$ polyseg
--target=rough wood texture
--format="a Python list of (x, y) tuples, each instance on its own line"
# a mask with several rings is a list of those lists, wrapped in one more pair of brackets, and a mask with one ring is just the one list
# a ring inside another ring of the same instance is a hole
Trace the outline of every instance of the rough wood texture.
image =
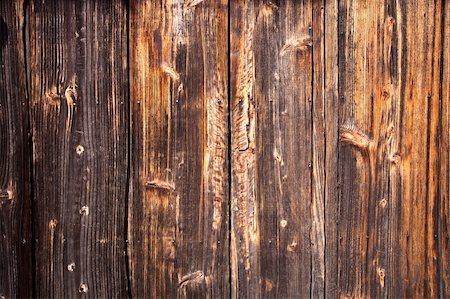
[(439, 108), (440, 112), (439, 137), (440, 146), (439, 151), (440, 156), (439, 167), (439, 191), (440, 201), (434, 216), (438, 218), (439, 224), (437, 233), (438, 237), (438, 253), (442, 255), (440, 259), (441, 263), (438, 267), (438, 277), (440, 284), (439, 293), (439, 297), (450, 296), (450, 246), (449, 242), (450, 236), (450, 140), (450, 1), (444, 1), (442, 12), (442, 26), (441, 53), (442, 57), (441, 66), (441, 79), (439, 83), (441, 87), (440, 92), (440, 104)]
[[(234, 1), (230, 3), (231, 33), (232, 175), (232, 269), (233, 297), (253, 298), (258, 297), (305, 297), (323, 294), (324, 281), (323, 256), (324, 235), (323, 226), (323, 147), (313, 155), (313, 145), (323, 144), (322, 94), (320, 62), (316, 64), (320, 70), (313, 74), (313, 57), (321, 58), (321, 38), (313, 39), (313, 8), (317, 10), (314, 15), (320, 17), (320, 7), (313, 7), (312, 2), (282, 1), (278, 3), (261, 1)], [(313, 95), (313, 86), (319, 86), (319, 91)], [(313, 84), (314, 77), (319, 82)]]
[(31, 88), (32, 131), (33, 136), (35, 252), (36, 257), (35, 280), (36, 297), (77, 297), (84, 294), (90, 297), (127, 297), (127, 288), (125, 251), (125, 228), (127, 192), (128, 97), (126, 7), (123, 1), (82, 1), (36, 0), (30, 2)]
[(447, 167), (448, 161), (441, 160), (439, 152), (442, 112), (441, 87), (445, 90), (449, 87), (441, 85), (441, 72), (443, 5), (441, 1), (417, 1), (384, 1), (380, 3), (360, 1), (341, 1), (339, 7), (339, 114), (340, 136), (339, 160), (340, 204), (338, 263), (340, 296), (385, 297), (428, 297), (449, 296), (442, 288), (442, 238), (440, 208), (443, 196), (439, 189), (439, 177), (440, 167)]
[(338, 257), (338, 252), (339, 202), (338, 164), (339, 156), (338, 148), (339, 132), (339, 114), (338, 107), (339, 103), (338, 86), (338, 21), (339, 17), (338, 12), (338, 0), (333, 0), (324, 2), (324, 38), (325, 42), (323, 60), (324, 58), (324, 103), (325, 107), (323, 116), (325, 120), (324, 128), (325, 148), (324, 158), (325, 172), (324, 195), (324, 204), (325, 246), (324, 250), (325, 270), (325, 296), (328, 298), (337, 298), (339, 290), (338, 277), (339, 264)]
[(24, 43), (25, 23), (25, 9), (23, 1), (0, 1), (0, 298), (30, 297), (32, 293), (31, 259), (32, 249), (30, 222), (31, 217), (30, 204), (30, 157), (31, 149), (28, 142), (28, 105), (27, 82), (25, 64), (25, 47)]
[(228, 231), (228, 125), (227, 64), (228, 58), (227, 1), (162, 1), (140, 0), (130, 2), (130, 66), (132, 155), (128, 234), (131, 288), (133, 297), (208, 297), (213, 298), (228, 297), (229, 288)]
[(233, 297), (288, 297), (292, 296), (365, 297), (448, 297), (448, 81), (445, 61), (449, 50), (445, 36), (448, 30), (448, 4), (444, 1), (349, 1), (240, 1), (230, 2), (231, 35), (232, 179), (232, 223), (231, 256)]
[(450, 298), (450, 0), (302, 0), (7, 0), (0, 2), (0, 298), (21, 297), (250, 298), (439, 298)]

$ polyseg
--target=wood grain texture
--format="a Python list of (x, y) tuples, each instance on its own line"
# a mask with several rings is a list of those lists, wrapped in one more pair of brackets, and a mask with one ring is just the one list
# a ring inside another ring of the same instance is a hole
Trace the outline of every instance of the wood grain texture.
[(23, 1), (0, 1), (0, 8), (0, 298), (28, 297), (32, 296), (32, 277), (31, 272), (32, 250), (31, 241), (30, 158), (31, 149), (29, 145), (28, 130), (29, 126), (28, 117), (28, 101), (24, 38), (25, 30), (25, 7)]
[(9, 0), (0, 2), (0, 297), (195, 298), (450, 298), (450, 0), (401, 0), (285, 0)]
[[(251, 1), (231, 3), (231, 74), (232, 136), (232, 297), (288, 297), (292, 296), (367, 297), (446, 297), (448, 290), (448, 143), (447, 92), (445, 58), (448, 54), (448, 46), (445, 41), (447, 4), (443, 1), (386, 1), (348, 1), (267, 2)], [(286, 243), (287, 239), (297, 237), (303, 242)], [(298, 255), (294, 254), (290, 244), (300, 248)], [(285, 60), (289, 54), (296, 59)]]
[(442, 42), (443, 2), (413, 1), (384, 1), (380, 3), (361, 1), (342, 1), (339, 5), (339, 115), (340, 135), (339, 158), (340, 204), (338, 263), (340, 296), (412, 298), (447, 297), (442, 287), (442, 218), (439, 214), (443, 196), (439, 189), (439, 176), (441, 167), (447, 167), (448, 161), (442, 160), (439, 152), (442, 112), (441, 88), (448, 88), (440, 85)]
[(229, 293), (228, 224), (228, 118), (227, 69), (228, 56), (227, 1), (149, 1), (130, 1), (130, 63), (132, 158), (128, 232), (131, 287), (133, 297), (188, 297), (227, 298)]
[(311, 226), (310, 230), (311, 250), (311, 276), (310, 297), (317, 298), (324, 298), (325, 294), (325, 190), (325, 165), (326, 149), (325, 145), (326, 139), (326, 102), (325, 75), (326, 71), (325, 58), (325, 3), (321, 1), (312, 1), (312, 22), (310, 31), (312, 36), (312, 105), (312, 111), (311, 122), (312, 128), (311, 147), (312, 161), (311, 165), (312, 169), (311, 190), (312, 194), (310, 211), (311, 215)]
[(123, 1), (63, 1), (36, 0), (30, 2), (31, 85), (31, 103), (33, 136), (34, 196), (35, 254), (36, 258), (35, 279), (36, 297), (78, 297), (83, 294), (92, 297), (127, 297), (127, 288), (125, 250), (125, 229), (127, 188), (128, 120), (128, 93), (126, 7)]
[[(320, 37), (314, 38), (313, 22), (318, 25), (316, 32), (323, 30), (321, 21), (321, 6), (313, 2), (283, 1), (276, 2), (258, 1), (235, 1), (230, 3), (231, 41), (231, 97), (232, 113), (231, 117), (232, 143), (232, 232), (231, 247), (232, 257), (232, 287), (233, 297), (251, 298), (262, 297), (306, 297), (323, 294), (324, 290), (323, 248), (324, 244), (323, 207), (323, 147), (313, 155), (312, 147), (323, 143), (323, 100), (322, 41)], [(313, 86), (318, 87), (317, 92), (313, 94)], [(318, 68), (318, 72), (313, 72), (313, 65)], [(318, 58), (317, 63), (313, 63), (313, 58)]]
[(324, 203), (325, 245), (324, 251), (325, 269), (325, 288), (324, 293), (327, 298), (337, 298), (339, 294), (338, 270), (339, 270), (338, 250), (339, 238), (338, 234), (339, 222), (339, 174), (338, 169), (339, 153), (338, 149), (339, 131), (339, 119), (338, 68), (339, 40), (338, 23), (339, 18), (338, 9), (338, 0), (324, 2), (324, 38), (325, 42), (324, 49), (324, 97), (325, 95), (324, 103), (325, 107), (324, 116), (325, 122), (324, 126), (325, 132), (325, 163)]
[(439, 121), (439, 128), (438, 132), (439, 136), (439, 191), (440, 201), (436, 208), (434, 216), (438, 218), (437, 245), (437, 253), (442, 256), (438, 265), (439, 293), (440, 297), (450, 296), (450, 246), (449, 242), (450, 236), (450, 139), (450, 1), (443, 1), (442, 6), (442, 15), (441, 28), (442, 32), (441, 41), (441, 70), (439, 84), (440, 84)]

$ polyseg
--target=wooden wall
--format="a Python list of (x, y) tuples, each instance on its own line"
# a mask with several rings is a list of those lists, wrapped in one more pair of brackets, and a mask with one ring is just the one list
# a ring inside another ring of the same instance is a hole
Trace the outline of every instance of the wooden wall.
[(32, 297), (153, 298), (357, 298), (450, 297), (450, 2), (446, 0), (288, 0), (284, 1), (252, 0), (0, 0), (0, 298)]

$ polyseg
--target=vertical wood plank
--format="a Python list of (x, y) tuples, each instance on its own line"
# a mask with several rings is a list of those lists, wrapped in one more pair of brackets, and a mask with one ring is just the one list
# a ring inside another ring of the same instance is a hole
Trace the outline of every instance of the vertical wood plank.
[(25, 10), (24, 1), (0, 1), (0, 8), (0, 278), (0, 298), (32, 297), (31, 235), (30, 162), (28, 136), (28, 101), (24, 38), (25, 34)]
[[(230, 82), (231, 156), (231, 232), (230, 248), (231, 272), (231, 292), (232, 298), (245, 298), (251, 296), (257, 298), (261, 296), (259, 258), (259, 207), (256, 197), (256, 108), (254, 96), (255, 69), (254, 64), (254, 47), (253, 43), (255, 26), (255, 7), (252, 1), (231, 1), (230, 6)], [(269, 289), (273, 288), (273, 282), (268, 281), (267, 285)], [(269, 6), (267, 12), (271, 15), (273, 7)]]
[(440, 90), (442, 7), (441, 1), (385, 1), (381, 3), (348, 0), (340, 3), (339, 12), (339, 46), (340, 142), (339, 153), (340, 205), (339, 238), (339, 281), (341, 296), (384, 297), (436, 297), (440, 294), (439, 271), (442, 256), (439, 252), (439, 220), (438, 209), (441, 199), (438, 186), (439, 162), (439, 150)]
[(341, 97), (340, 108), (340, 136), (341, 142), (339, 155), (340, 161), (341, 202), (339, 228), (340, 288), (341, 296), (385, 296), (384, 280), (386, 264), (386, 238), (380, 239), (388, 233), (383, 228), (386, 212), (395, 202), (389, 196), (389, 172), (389, 166), (386, 152), (392, 138), (387, 139), (388, 131), (395, 127), (395, 120), (389, 120), (389, 114), (396, 116), (391, 97), (392, 92), (397, 86), (393, 86), (396, 74), (388, 68), (397, 62), (390, 63), (390, 45), (392, 36), (383, 37), (385, 29), (392, 35), (393, 27), (389, 28), (394, 22), (391, 16), (385, 14), (387, 1), (378, 4), (351, 0), (340, 2), (339, 13), (340, 20), (339, 53), (339, 93)]
[(339, 124), (338, 69), (338, 61), (339, 45), (338, 40), (341, 36), (338, 30), (339, 19), (338, 10), (339, 6), (337, 0), (331, 1), (324, 1), (324, 41), (324, 96), (325, 110), (324, 114), (325, 124), (325, 160), (324, 207), (325, 213), (324, 217), (325, 229), (325, 245), (324, 252), (325, 256), (324, 260), (325, 264), (325, 296), (331, 298), (337, 298), (339, 294), (338, 283), (339, 267), (338, 252), (339, 238), (338, 234), (339, 218), (339, 188), (338, 184), (339, 178), (338, 164), (339, 156), (338, 144), (339, 136)]
[(33, 137), (34, 187), (35, 215), (36, 297), (78, 297), (83, 294), (92, 297), (127, 297), (125, 250), (125, 226), (127, 189), (128, 97), (126, 9), (124, 1), (70, 1), (32, 0), (31, 5), (31, 100)]
[(438, 265), (440, 284), (439, 297), (444, 298), (450, 296), (450, 246), (449, 242), (450, 236), (450, 140), (450, 48), (450, 1), (443, 1), (441, 11), (443, 20), (441, 24), (442, 36), (441, 42), (442, 44), (441, 53), (442, 59), (441, 63), (440, 98), (440, 122), (439, 135), (440, 144), (439, 179), (440, 187), (439, 191), (440, 201), (437, 210), (438, 215), (434, 215), (439, 218), (438, 245), (438, 252), (441, 256), (441, 264)]
[(133, 297), (189, 297), (226, 298), (229, 293), (228, 224), (228, 124), (227, 66), (228, 58), (228, 14), (227, 1), (141, 1), (130, 1), (130, 51), (132, 160), (128, 232), (129, 238), (130, 270)]
[[(311, 244), (311, 284), (310, 296), (314, 298), (324, 298), (325, 294), (325, 193), (325, 182), (326, 132), (326, 108), (327, 108), (325, 100), (326, 91), (325, 78), (326, 65), (325, 56), (325, 45), (328, 41), (325, 38), (325, 1), (312, 1), (312, 29), (311, 27), (313, 56), (312, 73), (312, 144), (311, 150), (312, 154), (312, 177), (311, 186), (312, 190), (311, 209), (311, 230), (310, 234)], [(332, 17), (329, 21), (333, 22)], [(335, 123), (329, 123), (330, 126)]]
[[(231, 1), (231, 41), (232, 169), (232, 276), (233, 297), (253, 298), (258, 297), (305, 297), (322, 294), (324, 290), (323, 245), (323, 191), (323, 149), (323, 105), (322, 42), (321, 5), (310, 1)], [(319, 148), (313, 155), (313, 145)], [(317, 93), (313, 93), (313, 86), (318, 87)], [(314, 31), (319, 35), (313, 39)], [(312, 29), (314, 23), (318, 28)]]

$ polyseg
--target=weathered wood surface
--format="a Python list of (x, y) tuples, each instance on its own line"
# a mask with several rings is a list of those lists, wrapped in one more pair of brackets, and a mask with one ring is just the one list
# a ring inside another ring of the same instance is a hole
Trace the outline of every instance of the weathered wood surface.
[(277, 1), (255, 0), (107, 0), (12, 0), (0, 2), (0, 297), (48, 297), (223, 298), (450, 297), (450, 126), (450, 3), (446, 0), (385, 0)]
[(445, 36), (448, 30), (448, 3), (440, 1), (350, 1), (234, 1), (230, 2), (231, 35), (232, 175), (232, 292), (237, 297), (369, 297), (448, 297), (448, 88), (446, 60), (449, 49)]
[(125, 1), (83, 1), (35, 0), (30, 3), (30, 30), (31, 116), (33, 143), (33, 175), (35, 248), (35, 297), (76, 297), (84, 294), (90, 297), (127, 297), (125, 225), (126, 217), (128, 153), (128, 89), (126, 11)]
[(31, 231), (30, 168), (30, 157), (31, 149), (29, 145), (28, 131), (29, 127), (28, 116), (28, 105), (27, 82), (25, 67), (25, 47), (24, 43), (25, 23), (25, 11), (23, 1), (0, 1), (0, 158), (0, 297), (28, 297), (32, 296), (31, 256), (32, 252)]
[(435, 233), (438, 237), (438, 245), (437, 243), (438, 252), (441, 256), (441, 263), (438, 267), (438, 279), (440, 279), (439, 297), (450, 296), (450, 245), (449, 241), (450, 237), (450, 140), (450, 1), (444, 1), (442, 10), (443, 14), (442, 20), (441, 53), (442, 61), (440, 62), (441, 70), (440, 90), (439, 115), (439, 156), (440, 160), (438, 166), (439, 172), (438, 176), (439, 178), (438, 195), (440, 198), (439, 204), (436, 208), (433, 220), (436, 217), (439, 224)]
[(131, 177), (128, 225), (131, 291), (132, 297), (206, 297), (213, 298), (228, 297), (229, 288), (228, 193), (228, 121), (227, 68), (228, 56), (227, 1), (163, 1), (141, 0), (130, 2), (130, 48), (131, 160)]
[(231, 3), (231, 63), (232, 175), (232, 266), (233, 296), (247, 298), (271, 296), (286, 297), (308, 297), (313, 288), (319, 293), (323, 293), (323, 210), (322, 196), (313, 197), (312, 185), (317, 186), (320, 174), (313, 176), (313, 143), (320, 140), (313, 140), (313, 108), (321, 109), (313, 104), (313, 45), (312, 32), (313, 4), (288, 1), (277, 4), (261, 1), (236, 1)]
[(340, 128), (339, 165), (340, 194), (338, 263), (339, 267), (339, 295), (401, 298), (405, 297), (426, 298), (450, 295), (443, 288), (443, 282), (448, 279), (447, 271), (442, 268), (443, 258), (441, 242), (448, 237), (442, 233), (443, 217), (448, 217), (439, 212), (442, 200), (447, 195), (439, 190), (439, 174), (441, 167), (448, 167), (448, 160), (442, 160), (440, 151), (442, 124), (447, 126), (448, 120), (443, 121), (443, 104), (448, 105), (440, 93), (449, 87), (442, 85), (443, 23), (445, 12), (442, 1), (384, 1), (380, 3), (360, 1), (341, 1), (339, 7), (339, 124)]

